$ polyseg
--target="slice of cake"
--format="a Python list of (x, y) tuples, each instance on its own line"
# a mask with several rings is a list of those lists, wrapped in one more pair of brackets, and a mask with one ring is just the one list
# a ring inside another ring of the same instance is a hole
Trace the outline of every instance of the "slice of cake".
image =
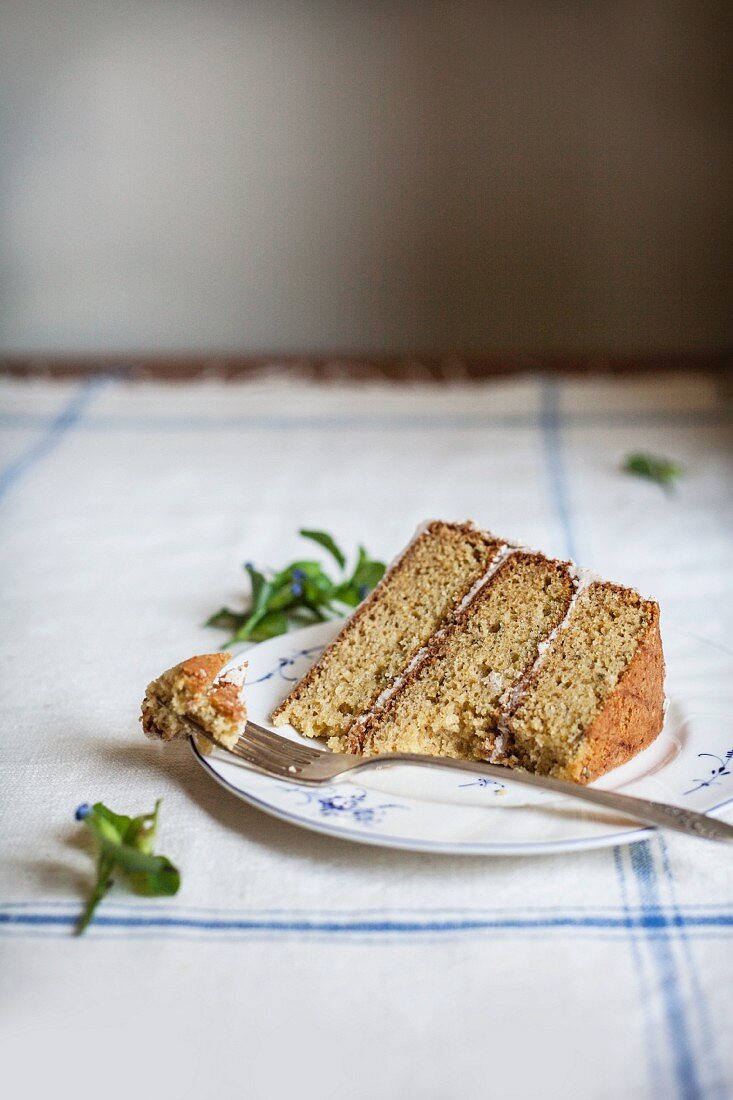
[[(141, 720), (144, 732), (149, 737), (169, 741), (175, 738), (191, 736), (190, 722), (228, 749), (233, 747), (244, 729), (247, 718), (247, 711), (241, 693), (246, 671), (246, 663), (222, 675), (221, 670), (231, 658), (230, 653), (218, 653), (192, 657), (166, 671), (148, 685), (142, 705)], [(201, 738), (200, 747), (207, 748), (206, 738)]]
[[(315, 668), (274, 713), (276, 725), (287, 721), (306, 736), (328, 736), (333, 751), (372, 754), (403, 751), (482, 759), (585, 783), (625, 761), (650, 744), (663, 727), (663, 666), (658, 605), (627, 588), (605, 582), (571, 563), (555, 560), (484, 533), (489, 559), (482, 572), (438, 613), (438, 605), (409, 633), (410, 644), (397, 651), (392, 639), (405, 637), (414, 615), (410, 589), (412, 573), (406, 572), (398, 589), (401, 558), (324, 654), (325, 676)], [(421, 581), (443, 592), (452, 572), (446, 559), (436, 553)], [(468, 525), (432, 525), (431, 547), (437, 550), (446, 530), (476, 530)], [(342, 698), (344, 681), (349, 705), (330, 726), (334, 697)], [(369, 605), (365, 630), (354, 633), (353, 623)], [(361, 693), (350, 689), (355, 678), (366, 687)]]

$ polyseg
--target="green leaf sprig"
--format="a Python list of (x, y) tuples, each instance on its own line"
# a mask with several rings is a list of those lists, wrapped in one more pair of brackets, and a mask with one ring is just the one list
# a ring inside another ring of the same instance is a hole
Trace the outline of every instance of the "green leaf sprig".
[(685, 472), (681, 465), (665, 457), (657, 456), (642, 452), (628, 454), (622, 464), (623, 471), (653, 481), (668, 491), (672, 490)]
[(224, 607), (210, 618), (205, 625), (227, 629), (232, 635), (222, 649), (238, 642), (258, 642), (284, 633), (291, 629), (341, 617), (357, 606), (380, 580), (385, 570), (384, 563), (371, 558), (363, 546), (359, 546), (356, 562), (352, 571), (348, 573), (346, 556), (330, 535), (319, 530), (301, 529), (299, 535), (318, 544), (330, 554), (342, 572), (339, 578), (331, 579), (320, 562), (313, 560), (299, 560), (278, 571), (260, 571), (249, 561), (243, 566), (249, 577), (251, 589), (249, 607), (241, 612)]
[(100, 802), (93, 805), (83, 804), (77, 808), (75, 817), (89, 828), (95, 836), (98, 846), (97, 879), (76, 929), (76, 934), (81, 934), (89, 924), (97, 907), (112, 885), (114, 872), (122, 872), (128, 884), (135, 893), (147, 896), (171, 896), (176, 894), (180, 885), (180, 873), (166, 857), (153, 854), (153, 845), (157, 828), (160, 800), (157, 800), (153, 811), (134, 818), (114, 813)]

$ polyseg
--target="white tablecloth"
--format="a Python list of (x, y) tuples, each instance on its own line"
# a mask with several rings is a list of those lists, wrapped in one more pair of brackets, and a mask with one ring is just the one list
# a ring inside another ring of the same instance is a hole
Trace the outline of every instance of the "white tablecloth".
[[(450, 387), (294, 383), (277, 378), (227, 385), (213, 381), (175, 386), (110, 379), (65, 384), (1, 382), (3, 754), (0, 760), (3, 864), (0, 897), (3, 1077), (14, 1083), (7, 1096), (194, 1097), (393, 1098), (722, 1098), (733, 1095), (733, 851), (667, 834), (629, 848), (546, 857), (494, 859), (439, 857), (361, 847), (298, 830), (247, 807), (213, 784), (183, 746), (146, 743), (136, 722), (141, 691), (154, 673), (193, 653), (216, 649), (223, 636), (200, 625), (211, 611), (243, 593), (242, 560), (283, 564), (299, 553), (298, 527), (325, 527), (350, 548), (362, 540), (373, 553), (391, 557), (424, 517), (468, 518), (655, 594), (665, 622), (729, 646), (733, 617), (730, 405), (717, 382), (680, 376), (639, 381), (517, 380)], [(72, 818), (77, 803), (102, 799), (119, 812), (143, 812), (163, 797), (159, 848), (182, 868), (182, 889), (176, 898), (143, 900), (115, 889), (84, 939), (70, 935), (93, 870), (83, 830)], [(617, 472), (622, 456), (635, 449), (661, 451), (682, 462), (689, 472), (675, 495)]]

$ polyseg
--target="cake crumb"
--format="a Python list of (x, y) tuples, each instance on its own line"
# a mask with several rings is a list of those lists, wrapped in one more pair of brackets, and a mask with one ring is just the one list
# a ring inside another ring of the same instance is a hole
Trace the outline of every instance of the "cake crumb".
[[(224, 673), (220, 672), (231, 658), (230, 653), (217, 653), (192, 657), (167, 670), (148, 685), (141, 709), (141, 721), (144, 733), (150, 738), (168, 741), (190, 736), (191, 730), (186, 721), (194, 722), (205, 733), (226, 748), (233, 748), (244, 729), (247, 718), (247, 710), (241, 694), (246, 674), (246, 661)], [(212, 745), (202, 736), (196, 739), (198, 747), (205, 752), (210, 752)]]

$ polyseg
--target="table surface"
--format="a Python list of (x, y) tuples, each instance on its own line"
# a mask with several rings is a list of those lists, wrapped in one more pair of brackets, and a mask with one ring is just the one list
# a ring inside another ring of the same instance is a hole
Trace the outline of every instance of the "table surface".
[[(330, 384), (272, 377), (227, 384), (215, 380), (175, 385), (100, 377), (64, 382), (0, 379), (0, 483), (4, 752), (0, 762), (2, 1058), (19, 1095), (65, 1097), (94, 1086), (102, 1097), (320, 1097), (723, 1098), (733, 1094), (730, 987), (733, 971), (733, 852), (676, 835), (658, 836), (629, 848), (500, 860), (415, 854), (362, 847), (301, 831), (244, 805), (213, 784), (183, 746), (146, 743), (136, 721), (142, 689), (160, 670), (193, 653), (216, 649), (222, 635), (201, 625), (212, 611), (244, 594), (243, 560), (282, 565), (300, 553), (298, 527), (327, 528), (344, 544), (390, 557), (425, 517), (467, 518), (657, 596), (664, 624), (731, 646), (733, 530), (731, 404), (721, 380), (680, 374), (638, 380), (517, 378), (459, 385)], [(182, 889), (174, 899), (139, 899), (115, 887), (84, 939), (70, 935), (93, 871), (84, 831), (72, 818), (78, 802), (102, 800), (120, 812), (141, 813), (163, 798), (158, 847), (182, 869)], [(662, 452), (685, 464), (686, 475), (675, 494), (618, 472), (621, 458), (631, 450)]]

